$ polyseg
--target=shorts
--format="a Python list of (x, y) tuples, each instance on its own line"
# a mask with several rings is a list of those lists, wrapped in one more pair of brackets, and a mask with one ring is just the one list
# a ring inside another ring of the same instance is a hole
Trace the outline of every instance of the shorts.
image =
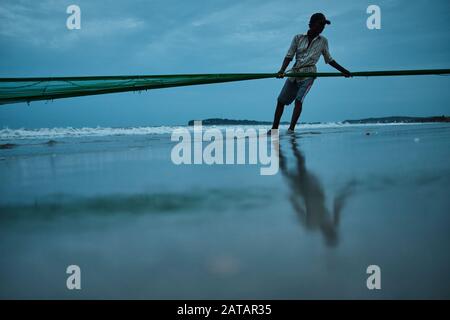
[(314, 82), (315, 78), (307, 78), (303, 80), (299, 81), (295, 80), (293, 81), (288, 78), (285, 83), (278, 97), (278, 102), (280, 102), (284, 105), (290, 105), (295, 99), (303, 103), (305, 97), (309, 91)]

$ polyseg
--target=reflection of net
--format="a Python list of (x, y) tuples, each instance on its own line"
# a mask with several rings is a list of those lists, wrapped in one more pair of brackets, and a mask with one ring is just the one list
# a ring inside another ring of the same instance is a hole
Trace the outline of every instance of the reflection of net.
[[(27, 102), (39, 100), (48, 100), (71, 97), (112, 93), (117, 92), (136, 91), (172, 87), (238, 81), (269, 78), (277, 77), (277, 73), (258, 73), (256, 74), (202, 74), (168, 75), (130, 76), (110, 76), (76, 77), (30, 78), (0, 78), (0, 104), (20, 102)], [(365, 77), (380, 76), (435, 75), (450, 74), (450, 69), (441, 69), (437, 70), (417, 70), (387, 71), (355, 72), (351, 74), (356, 77), (361, 76)], [(292, 77), (338, 77), (343, 76), (341, 73), (287, 73)]]

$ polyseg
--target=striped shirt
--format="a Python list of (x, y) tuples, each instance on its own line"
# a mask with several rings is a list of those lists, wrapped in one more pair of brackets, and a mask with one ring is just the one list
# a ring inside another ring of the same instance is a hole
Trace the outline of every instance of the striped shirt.
[[(297, 34), (293, 39), (290, 47), (285, 57), (292, 59), (295, 55), (296, 61), (292, 69), (293, 72), (317, 72), (316, 66), (321, 54), (324, 58), (326, 64), (330, 63), (333, 59), (330, 54), (328, 46), (328, 42), (326, 38), (320, 35), (314, 38), (308, 49), (308, 38), (307, 34)], [(295, 80), (300, 81), (306, 78), (289, 78), (289, 80), (293, 81)]]

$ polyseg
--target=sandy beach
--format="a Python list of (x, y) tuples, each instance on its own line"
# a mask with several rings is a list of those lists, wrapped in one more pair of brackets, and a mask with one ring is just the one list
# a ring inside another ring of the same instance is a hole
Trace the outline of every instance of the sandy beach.
[[(360, 125), (337, 124), (300, 126), (295, 135), (280, 134), (280, 171), (274, 176), (260, 176), (258, 165), (174, 165), (169, 156), (175, 142), (170, 140), (171, 127), (108, 129), (103, 128), (22, 130), (0, 129), (0, 298), (75, 299), (81, 298), (172, 299), (310, 299), (450, 298), (450, 215), (450, 144), (450, 124), (430, 124)], [(82, 273), (82, 290), (69, 291), (66, 287), (66, 267), (72, 264), (80, 266)], [(382, 271), (382, 290), (369, 291), (366, 286), (368, 265), (379, 265)]]

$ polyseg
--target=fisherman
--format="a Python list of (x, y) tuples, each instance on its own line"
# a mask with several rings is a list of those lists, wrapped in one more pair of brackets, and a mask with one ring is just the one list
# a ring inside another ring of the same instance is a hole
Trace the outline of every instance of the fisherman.
[[(331, 56), (329, 52), (327, 39), (320, 35), (324, 29), (326, 24), (331, 24), (322, 13), (316, 13), (311, 16), (309, 24), (309, 29), (306, 34), (299, 34), (294, 37), (284, 60), (281, 68), (278, 72), (277, 78), (283, 78), (287, 67), (295, 55), (296, 61), (292, 69), (294, 73), (313, 73), (317, 72), (316, 65), (322, 53), (325, 62), (344, 74), (345, 77), (351, 77), (351, 73), (336, 62)], [(290, 126), (288, 131), (293, 132), (301, 113), (303, 100), (313, 84), (315, 77), (303, 77), (301, 78), (289, 77), (286, 81), (278, 97), (277, 102), (272, 129), (278, 129), (285, 105), (290, 105), (295, 99), (295, 105), (291, 120)]]

